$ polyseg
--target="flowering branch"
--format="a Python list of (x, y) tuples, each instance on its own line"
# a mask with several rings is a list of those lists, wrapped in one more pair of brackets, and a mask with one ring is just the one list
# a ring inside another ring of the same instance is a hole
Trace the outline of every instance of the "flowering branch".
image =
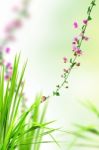
[[(14, 42), (15, 41), (15, 37), (14, 35), (16, 31), (22, 27), (23, 23), (23, 21), (24, 19), (29, 17), (29, 15), (28, 8), (31, 1), (32, 0), (22, 0), (22, 4), (19, 6), (15, 6), (13, 7), (13, 11), (17, 13), (16, 16), (16, 18), (15, 18), (9, 22), (6, 26), (4, 30), (5, 30), (5, 36), (2, 40), (0, 44), (0, 69), (3, 64), (5, 71), (4, 69), (5, 80), (9, 80), (11, 79), (13, 70), (12, 63), (7, 61), (6, 57), (5, 59), (5, 54), (10, 54), (11, 49), (8, 46), (7, 48), (7, 44), (10, 42)], [(23, 98), (22, 105), (22, 112), (24, 111), (26, 107), (26, 103), (27, 99), (24, 92), (23, 94), (22, 92), (22, 100)], [(23, 82), (22, 81), (21, 86), (23, 86)]]
[(14, 34), (16, 30), (21, 28), (23, 20), (23, 19), (28, 17), (29, 16), (28, 12), (28, 8), (30, 1), (31, 0), (23, 0), (22, 3), (22, 8), (16, 7), (18, 6), (13, 7), (13, 11), (17, 12), (17, 14), (16, 18), (11, 21), (6, 25), (5, 30), (5, 36), (2, 40), (0, 44), (0, 63), (1, 67), (3, 64), (5, 67), (5, 79), (8, 80), (12, 75), (12, 66), (11, 62), (6, 62), (5, 58), (4, 57), (5, 52), (7, 54), (11, 53), (10, 52), (10, 48), (6, 47), (6, 46), (10, 41), (14, 41), (15, 39)]
[[(12, 64), (10, 62), (6, 62), (4, 58), (4, 47), (5, 49), (5, 51), (8, 55), (10, 52), (10, 48), (6, 47), (8, 48), (5, 48), (8, 43), (9, 41), (13, 41), (15, 39), (13, 35), (15, 31), (21, 27), (22, 25), (22, 21), (24, 17), (28, 17), (28, 8), (29, 2), (32, 0), (23, 0), (23, 4), (22, 9), (15, 7), (14, 10), (18, 12), (16, 19), (12, 20), (5, 28), (6, 34), (5, 38), (3, 39), (1, 44), (0, 45), (0, 65), (4, 65), (5, 67), (5, 79), (7, 80), (11, 78), (12, 74), (12, 69), (13, 71)], [(91, 4), (90, 5), (87, 10), (87, 19), (85, 19), (83, 20), (83, 24), (80, 35), (77, 37), (75, 37), (72, 43), (72, 49), (74, 57), (69, 59), (69, 68), (64, 68), (64, 73), (60, 76), (63, 78), (63, 82), (59, 85), (55, 86), (57, 87), (55, 91), (54, 90), (52, 96), (58, 96), (60, 95), (60, 91), (64, 85), (67, 89), (68, 87), (68, 78), (72, 70), (75, 66), (80, 66), (80, 63), (75, 61), (78, 59), (77, 58), (82, 55), (83, 51), (82, 53), (81, 47), (83, 40), (88, 41), (89, 38), (86, 36), (85, 35), (86, 30), (88, 25), (88, 22), (92, 20), (91, 15), (91, 11), (92, 13), (93, 8), (96, 4), (96, 0), (92, 0)], [(76, 22), (74, 22), (74, 27), (75, 29), (78, 28), (78, 23)], [(67, 64), (68, 60), (65, 56), (63, 59), (65, 64)], [(44, 95), (42, 98), (42, 101), (45, 101), (46, 99), (46, 97)]]
[[(89, 38), (86, 36), (85, 35), (86, 30), (88, 25), (88, 22), (92, 20), (91, 15), (93, 8), (96, 4), (96, 0), (92, 0), (92, 1), (89, 7), (88, 6), (87, 14), (88, 16), (86, 17), (88, 18), (83, 20), (83, 24), (80, 35), (77, 37), (75, 37), (72, 43), (72, 49), (74, 57), (72, 58), (70, 58), (69, 62), (70, 64), (68, 69), (64, 69), (64, 72), (62, 76), (61, 77), (63, 78), (63, 82), (59, 85), (55, 86), (58, 88), (54, 91), (53, 92), (53, 96), (58, 96), (60, 95), (60, 91), (63, 86), (66, 86), (64, 87), (68, 88), (68, 78), (72, 70), (75, 66), (80, 66), (80, 63), (75, 61), (77, 60), (77, 58), (83, 54), (81, 53), (83, 53), (81, 49), (82, 43), (84, 41), (88, 41)], [(74, 27), (75, 29), (78, 28), (78, 23), (76, 22), (74, 22)], [(63, 59), (65, 64), (66, 63), (67, 65), (68, 60), (65, 56)]]

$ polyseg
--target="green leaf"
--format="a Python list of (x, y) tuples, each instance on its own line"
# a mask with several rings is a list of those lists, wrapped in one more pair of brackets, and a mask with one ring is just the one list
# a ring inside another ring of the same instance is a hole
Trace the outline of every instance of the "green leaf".
[(73, 61), (71, 57), (70, 62), (71, 64)]
[(96, 5), (95, 0), (94, 0), (90, 3), (94, 6)]
[(53, 92), (53, 96), (60, 96), (60, 93), (58, 92)]
[(88, 16), (88, 21), (91, 21), (92, 20), (91, 16)]
[(71, 64), (71, 68), (73, 68), (76, 64), (76, 62), (75, 62)]
[(88, 16), (90, 14), (91, 10), (90, 6), (89, 5), (87, 12)]

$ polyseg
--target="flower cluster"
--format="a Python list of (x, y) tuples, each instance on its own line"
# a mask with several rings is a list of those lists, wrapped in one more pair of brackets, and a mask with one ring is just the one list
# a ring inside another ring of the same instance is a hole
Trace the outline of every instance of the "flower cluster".
[(23, 23), (23, 19), (29, 16), (28, 11), (28, 7), (26, 6), (28, 6), (30, 1), (26, 0), (24, 0), (22, 3), (22, 5), (21, 10), (19, 7), (21, 6), (14, 7), (14, 11), (13, 9), (14, 12), (16, 9), (17, 14), (16, 18), (15, 18), (7, 24), (4, 30), (5, 32), (5, 37), (1, 40), (0, 47), (0, 65), (4, 65), (5, 67), (5, 78), (6, 80), (9, 79), (9, 78), (11, 75), (9, 68), (7, 65), (9, 62), (5, 62), (7, 61), (4, 57), (5, 54), (9, 54), (10, 52), (10, 48), (6, 47), (9, 42), (14, 41), (15, 41), (15, 37), (14, 34), (16, 30), (22, 27)]
[[(74, 37), (72, 44), (72, 49), (74, 53), (74, 55), (78, 55), (78, 56), (82, 55), (83, 52), (82, 51), (80, 48), (81, 46), (79, 44), (80, 41), (83, 40), (87, 41), (90, 39), (86, 36), (85, 35), (85, 31), (81, 30), (83, 31), (79, 34), (79, 36)], [(88, 19), (84, 19), (83, 21), (83, 25), (86, 26), (87, 26), (88, 22)], [(76, 23), (79, 24), (77, 22), (74, 22), (74, 24)], [(75, 27), (74, 25), (74, 28), (77, 28), (77, 26)]]
[[(63, 70), (63, 74), (60, 76), (63, 78), (63, 82), (62, 83), (57, 85), (56, 88), (56, 89), (53, 93), (54, 96), (59, 96), (60, 94), (60, 90), (64, 85), (66, 89), (67, 87), (68, 89), (68, 82), (67, 80), (70, 74), (72, 69), (76, 66), (80, 66), (80, 62), (77, 62), (78, 55), (79, 56), (80, 56), (84, 53), (83, 52), (81, 48), (82, 42), (84, 41), (88, 41), (89, 39), (89, 37), (85, 35), (85, 34), (89, 21), (93, 19), (91, 17), (91, 13), (92, 11), (94, 6), (96, 5), (95, 0), (92, 0), (92, 1), (89, 7), (88, 8), (87, 13), (88, 17), (85, 19), (83, 19), (82, 23), (83, 23), (80, 34), (78, 36), (74, 37), (72, 43), (72, 47), (73, 57), (69, 59), (66, 57), (63, 58), (63, 61), (66, 66), (68, 62), (69, 63), (69, 67), (65, 67)], [(79, 25), (77, 21), (76, 20), (73, 24), (73, 27), (76, 29), (80, 28), (79, 27)]]
[[(29, 17), (28, 8), (28, 6), (31, 0), (22, 0), (22, 2), (19, 6), (15, 6), (14, 5), (13, 10), (16, 14), (16, 18), (15, 18), (8, 23), (7, 24), (4, 29), (5, 35), (5, 37), (1, 40), (0, 45), (0, 69), (3, 65), (4, 67), (5, 81), (10, 80), (12, 76), (13, 70), (12, 63), (8, 61), (7, 60), (5, 56), (6, 55), (10, 54), (11, 49), (8, 47), (7, 46), (9, 42), (14, 42), (16, 39), (14, 33), (15, 35), (15, 32), (23, 26), (23, 23), (24, 19)], [(26, 107), (23, 105), (26, 105), (25, 102), (27, 98), (26, 97), (24, 93), (23, 94), (23, 101), (21, 101), (25, 104), (21, 105), (25, 107), (24, 108)]]

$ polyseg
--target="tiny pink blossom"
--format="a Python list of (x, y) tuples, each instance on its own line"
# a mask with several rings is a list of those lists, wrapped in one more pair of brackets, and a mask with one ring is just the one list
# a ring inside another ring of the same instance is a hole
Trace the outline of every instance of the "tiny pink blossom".
[(7, 54), (10, 53), (10, 48), (7, 47), (5, 50), (5, 51)]
[(9, 61), (6, 65), (7, 68), (11, 68), (11, 66), (12, 66), (10, 62)]
[(77, 50), (77, 46), (73, 45), (72, 50), (75, 51)]
[(13, 76), (12, 75), (12, 71), (13, 70), (9, 71), (9, 77)]
[(82, 54), (82, 50), (81, 52), (80, 48), (76, 47), (78, 46), (73, 45), (72, 50), (76, 53), (74, 54), (81, 55)]
[(89, 37), (85, 37), (84, 40), (87, 41), (89, 40)]
[(74, 41), (71, 43), (74, 45), (77, 43)]
[(89, 37), (85, 36), (84, 37), (84, 33), (80, 33), (79, 37), (80, 35), (82, 38), (83, 39), (86, 41), (90, 40), (89, 39)]
[(81, 50), (78, 48), (76, 52), (76, 54), (80, 56), (81, 54), (82, 56), (82, 50)]
[(84, 19), (83, 22), (86, 26), (88, 22), (88, 20), (86, 19)]
[(64, 63), (68, 62), (67, 61), (67, 58), (65, 56), (63, 59)]
[(76, 20), (74, 23), (75, 24), (73, 24), (75, 29), (78, 28), (78, 24)]
[(21, 21), (17, 19), (16, 21), (15, 19), (12, 23), (12, 25), (16, 28), (18, 28), (22, 26), (22, 22)]
[(5, 79), (6, 81), (9, 80), (9, 75), (7, 75), (9, 74), (5, 75)]
[(79, 41), (78, 37), (74, 37), (74, 41), (77, 42)]
[(5, 29), (5, 32), (9, 33), (10, 32), (15, 28), (19, 28), (23, 25), (22, 24), (21, 20), (17, 19), (15, 20), (14, 20), (7, 25)]
[(12, 24), (10, 23), (6, 26), (5, 31), (5, 32), (9, 33), (9, 31), (10, 33), (13, 28)]

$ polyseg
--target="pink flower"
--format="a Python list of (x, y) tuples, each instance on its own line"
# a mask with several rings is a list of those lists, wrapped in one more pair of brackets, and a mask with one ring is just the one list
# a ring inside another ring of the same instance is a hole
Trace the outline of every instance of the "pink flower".
[(77, 50), (77, 46), (73, 45), (72, 50), (75, 51)]
[(23, 25), (22, 24), (21, 20), (17, 19), (11, 22), (6, 26), (5, 30), (8, 34), (10, 32), (15, 28), (19, 28)]
[(10, 54), (10, 48), (6, 48), (5, 52), (8, 54), (9, 52)]
[(8, 72), (7, 72), (5, 76), (5, 80), (9, 80), (10, 79), (12, 75), (12, 71)]
[(67, 61), (67, 58), (65, 56), (63, 59), (64, 63), (68, 62)]
[(74, 24), (73, 24), (75, 29), (78, 28), (78, 24), (75, 20)]
[(80, 56), (81, 54), (82, 56), (82, 50), (81, 50), (78, 48), (76, 52), (76, 54)]
[(89, 40), (89, 37), (84, 37), (84, 40), (87, 41)]
[(77, 42), (79, 41), (78, 37), (74, 37), (74, 41)]
[(80, 48), (76, 47), (78, 46), (73, 45), (72, 50), (76, 53), (74, 54), (81, 55), (82, 54), (82, 50), (81, 52)]
[(7, 33), (12, 31), (13, 27), (11, 23), (10, 23), (6, 26), (5, 31), (6, 33), (7, 31)]
[(9, 75), (5, 75), (5, 80), (9, 80)]
[(10, 62), (9, 61), (6, 65), (7, 68), (11, 68), (11, 66), (12, 66)]
[(85, 36), (84, 37), (84, 33), (80, 33), (80, 35), (82, 38), (83, 39), (86, 41), (90, 40), (89, 39), (89, 37)]
[(77, 43), (74, 41), (71, 43), (74, 45)]
[(86, 26), (88, 22), (88, 20), (86, 19), (84, 19), (83, 22)]
[(17, 19), (18, 20), (14, 20), (12, 23), (15, 28), (18, 28), (22, 26), (22, 22), (21, 21)]

